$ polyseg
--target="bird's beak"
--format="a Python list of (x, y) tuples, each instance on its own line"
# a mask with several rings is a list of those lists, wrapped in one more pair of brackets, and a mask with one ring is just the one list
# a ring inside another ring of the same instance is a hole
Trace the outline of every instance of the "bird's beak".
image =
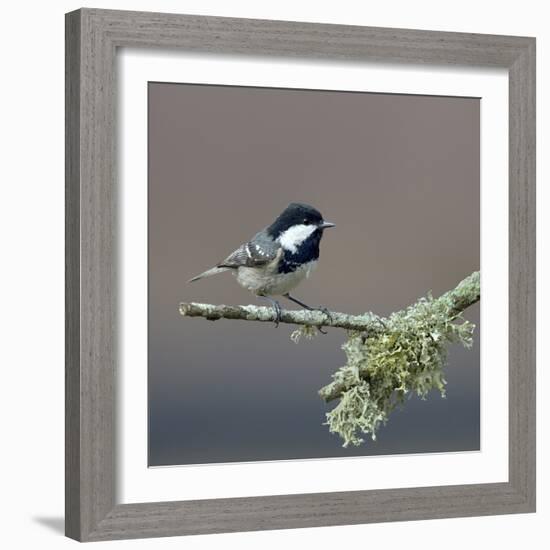
[(335, 227), (335, 224), (330, 222), (324, 221), (319, 226), (320, 229), (324, 229), (328, 228)]

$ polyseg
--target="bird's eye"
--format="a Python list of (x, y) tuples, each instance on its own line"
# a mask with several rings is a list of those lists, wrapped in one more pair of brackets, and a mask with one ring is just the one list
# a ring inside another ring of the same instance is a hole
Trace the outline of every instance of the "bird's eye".
[(309, 225), (310, 223), (311, 222), (307, 219), (304, 219), (303, 222), (304, 225)]

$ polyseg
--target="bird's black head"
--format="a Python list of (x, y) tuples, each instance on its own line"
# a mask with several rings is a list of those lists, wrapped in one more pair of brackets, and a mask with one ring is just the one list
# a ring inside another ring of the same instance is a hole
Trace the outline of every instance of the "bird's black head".
[(324, 221), (320, 212), (307, 204), (299, 203), (291, 203), (279, 216), (272, 225), (267, 228), (267, 233), (279, 242), (284, 252), (283, 257), (278, 267), (279, 272), (286, 273), (294, 271), (302, 265), (318, 260), (320, 242), (324, 229), (335, 225)]
[(321, 232), (326, 228), (335, 226), (335, 225), (324, 221), (320, 212), (312, 206), (302, 203), (290, 203), (287, 207), (267, 229), (268, 234), (275, 239), (279, 238), (283, 234), (291, 228), (297, 226), (306, 226)]

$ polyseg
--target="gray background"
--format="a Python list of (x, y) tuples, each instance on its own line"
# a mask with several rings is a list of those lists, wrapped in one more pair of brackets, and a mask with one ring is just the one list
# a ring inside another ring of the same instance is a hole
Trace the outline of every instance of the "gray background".
[[(313, 203), (337, 228), (325, 234), (318, 270), (295, 293), (306, 302), (349, 312), (372, 310), (383, 315), (405, 306), (431, 289), (436, 296), (479, 267), (479, 100), (473, 99), (150, 83), (149, 94), (149, 465), (157, 465), (479, 449), (479, 346), (468, 352), (454, 345), (449, 356), (447, 399), (433, 392), (426, 402), (413, 397), (403, 410), (395, 412), (375, 443), (369, 440), (361, 448), (341, 449), (341, 442), (322, 425), (327, 406), (317, 397), (317, 389), (329, 382), (331, 373), (346, 360), (340, 348), (345, 333), (334, 328), (328, 335), (295, 346), (288, 338), (293, 327), (229, 321), (216, 323), (179, 317), (178, 301), (206, 301), (216, 303), (255, 303), (254, 299), (227, 274), (188, 285), (185, 280), (215, 263), (271, 220), (293, 199)], [(478, 323), (479, 306), (469, 309), (466, 317)]]

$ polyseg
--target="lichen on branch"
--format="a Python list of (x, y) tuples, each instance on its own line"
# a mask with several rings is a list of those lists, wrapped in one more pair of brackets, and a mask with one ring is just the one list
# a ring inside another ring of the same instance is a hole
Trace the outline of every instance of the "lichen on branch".
[(471, 348), (475, 326), (460, 316), (463, 310), (480, 299), (479, 271), (462, 282), (453, 290), (436, 299), (429, 295), (404, 310), (392, 314), (385, 322), (386, 327), (383, 332), (371, 335), (349, 330), (348, 340), (342, 346), (348, 362), (333, 375), (333, 382), (319, 391), (320, 396), (327, 402), (340, 397), (338, 405), (326, 414), (326, 422), (330, 431), (341, 436), (344, 446), (359, 445), (364, 441), (362, 435), (370, 435), (373, 440), (380, 426), (386, 423), (391, 412), (410, 395), (415, 394), (424, 399), (430, 390), (436, 389), (444, 396), (446, 383), (443, 372), (446, 361), (448, 343), (458, 343)]
[(229, 319), (262, 322), (278, 322), (299, 325), (290, 338), (297, 343), (301, 337), (310, 338), (316, 333), (315, 327), (329, 327), (342, 328), (348, 331), (348, 339), (342, 346), (348, 362), (333, 375), (333, 381), (319, 391), (319, 395), (327, 402), (340, 398), (340, 402), (325, 416), (330, 431), (342, 437), (344, 446), (362, 444), (364, 435), (370, 435), (373, 440), (380, 426), (386, 423), (391, 412), (410, 395), (415, 394), (424, 399), (430, 390), (437, 389), (444, 397), (446, 383), (443, 372), (447, 355), (447, 346), (454, 341), (471, 348), (475, 326), (462, 318), (462, 312), (480, 299), (480, 273), (474, 272), (453, 289), (436, 299), (429, 295), (403, 310), (394, 313), (387, 319), (368, 312), (357, 316), (344, 313), (303, 310), (282, 310), (279, 320), (273, 308), (253, 306), (236, 306), (190, 303), (180, 303), (180, 314), (190, 317), (202, 317), (210, 320)]

